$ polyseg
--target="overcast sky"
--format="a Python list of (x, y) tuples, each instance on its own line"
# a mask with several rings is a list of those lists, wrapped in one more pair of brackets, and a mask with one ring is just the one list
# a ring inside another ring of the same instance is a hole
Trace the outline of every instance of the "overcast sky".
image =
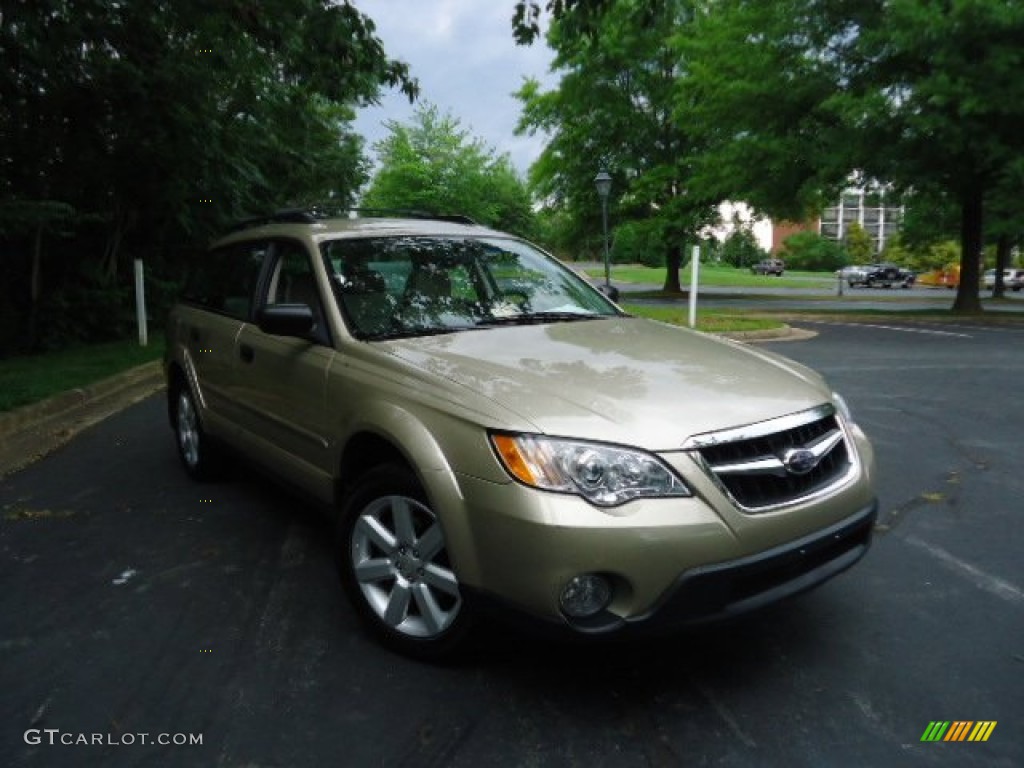
[[(523, 178), (543, 147), (543, 136), (516, 136), (514, 132), (520, 115), (520, 103), (511, 95), (520, 88), (525, 77), (535, 77), (548, 89), (556, 87), (559, 78), (548, 71), (553, 53), (541, 39), (530, 46), (516, 46), (512, 33), (511, 20), (515, 0), (354, 0), (354, 5), (373, 20), (388, 56), (406, 62), (421, 86), (419, 104), (430, 102), (459, 120), (463, 128), (501, 153), (507, 153)], [(360, 110), (354, 128), (367, 139), (367, 151), (373, 156), (373, 144), (386, 136), (385, 121), (410, 122), (416, 107), (397, 91), (384, 91), (380, 105)], [(771, 245), (771, 227), (766, 220), (753, 227), (763, 248)], [(723, 214), (724, 221), (731, 221), (732, 209)]]
[[(354, 5), (373, 20), (388, 56), (409, 63), (412, 75), (420, 80), (420, 103), (430, 102), (459, 120), (463, 128), (502, 154), (506, 153), (524, 178), (530, 164), (537, 158), (543, 146), (542, 137), (516, 136), (514, 132), (520, 113), (520, 104), (511, 94), (520, 88), (525, 77), (535, 77), (552, 88), (558, 81), (547, 72), (553, 54), (541, 40), (528, 47), (514, 44), (511, 22), (514, 0), (354, 0)], [(360, 110), (354, 128), (367, 139), (367, 150), (371, 152), (373, 144), (386, 136), (385, 121), (410, 122), (415, 108), (402, 93), (385, 91), (380, 106)]]

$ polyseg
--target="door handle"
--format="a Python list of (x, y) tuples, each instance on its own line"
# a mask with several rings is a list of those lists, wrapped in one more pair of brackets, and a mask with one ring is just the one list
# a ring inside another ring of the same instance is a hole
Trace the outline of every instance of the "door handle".
[(250, 346), (246, 344), (240, 344), (239, 349), (239, 355), (242, 361), (246, 363), (251, 363), (254, 358), (254, 349)]

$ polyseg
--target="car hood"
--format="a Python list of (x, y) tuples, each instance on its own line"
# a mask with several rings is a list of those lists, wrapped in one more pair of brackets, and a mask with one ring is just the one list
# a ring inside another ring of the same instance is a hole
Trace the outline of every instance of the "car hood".
[(427, 374), (456, 382), (518, 414), (535, 432), (636, 445), (652, 450), (675, 450), (691, 435), (753, 423), (811, 408), (828, 400), (831, 395), (818, 375), (803, 366), (770, 353), (684, 329), (642, 319), (622, 317), (541, 325), (501, 327), (387, 342), (394, 354)]

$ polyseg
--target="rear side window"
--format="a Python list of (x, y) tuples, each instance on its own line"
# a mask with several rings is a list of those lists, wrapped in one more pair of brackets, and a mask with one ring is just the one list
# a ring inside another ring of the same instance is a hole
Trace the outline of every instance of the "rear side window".
[(248, 320), (252, 309), (257, 282), (267, 251), (267, 244), (250, 242), (230, 245), (207, 252), (194, 263), (183, 296), (184, 300), (210, 310), (242, 320)]

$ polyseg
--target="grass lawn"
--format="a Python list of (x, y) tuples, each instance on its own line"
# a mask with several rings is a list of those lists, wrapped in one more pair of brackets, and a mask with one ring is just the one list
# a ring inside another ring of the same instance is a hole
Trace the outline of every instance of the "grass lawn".
[[(746, 287), (757, 286), (803, 288), (834, 287), (836, 279), (833, 275), (819, 272), (803, 272), (787, 271), (782, 277), (751, 274), (749, 271), (728, 266), (701, 264), (699, 277), (701, 285)], [(611, 267), (611, 275), (614, 280), (629, 283), (644, 283), (664, 285), (666, 267), (652, 268), (635, 265), (620, 265)], [(690, 279), (690, 268), (689, 264), (680, 271), (680, 281), (684, 288), (688, 287)], [(596, 279), (603, 279), (604, 275), (603, 267), (585, 270), (589, 276)]]
[(162, 335), (151, 337), (148, 347), (140, 347), (136, 341), (123, 341), (71, 348), (51, 353), (0, 359), (0, 412), (39, 401), (61, 392), (88, 385), (138, 365), (161, 358), (165, 342)]
[[(783, 321), (770, 318), (740, 315), (728, 310), (697, 310), (697, 329), (706, 332), (736, 332), (778, 329), (784, 326)], [(687, 327), (689, 323), (689, 311), (687, 306), (674, 307), (631, 304), (623, 304), (623, 309), (636, 316)]]

